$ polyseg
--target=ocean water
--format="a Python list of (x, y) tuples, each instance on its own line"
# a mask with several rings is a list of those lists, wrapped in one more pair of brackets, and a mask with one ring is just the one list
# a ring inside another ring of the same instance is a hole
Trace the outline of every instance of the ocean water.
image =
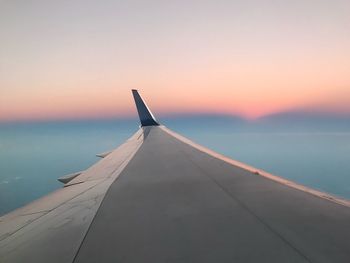
[[(209, 116), (197, 117), (192, 116), (186, 119), (178, 118), (164, 118), (163, 123), (168, 127), (198, 143), (227, 156), (240, 161), (301, 184), (345, 198), (350, 199), (350, 128), (345, 125), (332, 125), (332, 129), (324, 128), (329, 126), (311, 125), (303, 123), (287, 125), (269, 121), (263, 121), (250, 123), (242, 120), (228, 117)], [(62, 186), (57, 180), (61, 176), (87, 168), (98, 160), (95, 154), (115, 148), (134, 133), (138, 128), (137, 119), (131, 120), (117, 120), (62, 122), (7, 124), (0, 124), (0, 215), (26, 204)]]

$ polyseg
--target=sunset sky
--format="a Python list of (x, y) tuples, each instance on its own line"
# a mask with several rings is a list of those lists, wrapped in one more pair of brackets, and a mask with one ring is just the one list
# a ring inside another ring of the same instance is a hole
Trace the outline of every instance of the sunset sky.
[(134, 115), (135, 111), (130, 90), (137, 87), (156, 114), (191, 113), (221, 113), (253, 118), (279, 112), (301, 110), (344, 115), (350, 115), (350, 0), (284, 0), (176, 1), (102, 1), (0, 0), (0, 121), (122, 117)]

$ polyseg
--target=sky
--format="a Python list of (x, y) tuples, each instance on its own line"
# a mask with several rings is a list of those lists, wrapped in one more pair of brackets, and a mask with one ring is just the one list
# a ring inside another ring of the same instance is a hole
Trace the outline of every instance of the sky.
[(126, 117), (136, 114), (130, 90), (134, 88), (138, 89), (156, 114), (192, 113), (222, 113), (254, 118), (286, 111), (305, 111), (350, 116), (350, 0), (290, 0), (192, 1), (171, 1), (63, 0), (59, 1), (43, 0), (0, 0), (0, 121), (45, 120), (87, 118)]

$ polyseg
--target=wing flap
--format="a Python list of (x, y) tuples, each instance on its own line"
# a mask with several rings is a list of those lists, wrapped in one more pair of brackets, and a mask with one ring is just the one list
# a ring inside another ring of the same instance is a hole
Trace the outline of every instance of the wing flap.
[(58, 181), (64, 183), (62, 184), (66, 184), (72, 180), (76, 177), (80, 175), (83, 172), (81, 171), (78, 172), (66, 175), (57, 179)]

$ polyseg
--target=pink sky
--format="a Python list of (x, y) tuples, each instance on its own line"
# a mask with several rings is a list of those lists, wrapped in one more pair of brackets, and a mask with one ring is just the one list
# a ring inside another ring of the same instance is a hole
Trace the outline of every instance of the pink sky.
[(46, 1), (31, 1), (25, 4), (14, 1), (0, 1), (0, 121), (77, 118), (120, 117), (134, 115), (135, 111), (130, 90), (137, 87), (155, 113), (159, 114), (189, 112), (198, 113), (207, 112), (237, 114), (249, 118), (253, 118), (277, 112), (300, 109), (350, 115), (350, 1), (300, 0), (278, 4), (274, 1), (256, 1), (177, 1), (171, 4), (164, 1), (127, 1), (121, 4), (114, 1), (89, 2), (71, 1), (59, 1), (53, 4)]

